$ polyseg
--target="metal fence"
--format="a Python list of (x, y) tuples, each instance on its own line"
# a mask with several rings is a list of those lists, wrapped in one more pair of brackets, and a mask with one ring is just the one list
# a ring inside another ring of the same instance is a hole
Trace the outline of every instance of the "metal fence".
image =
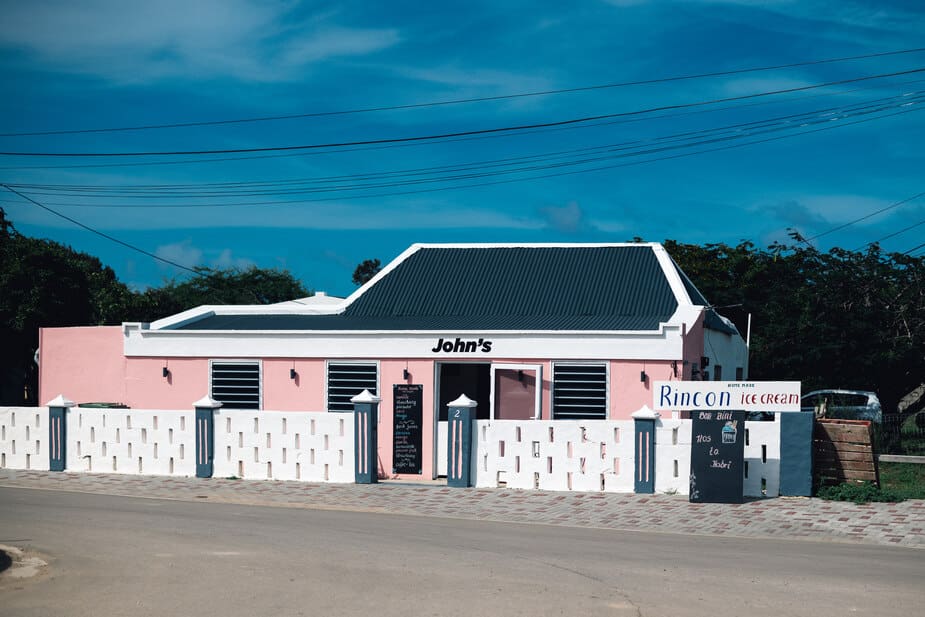
[(915, 414), (884, 414), (882, 423), (876, 430), (877, 453), (902, 455), (925, 456), (925, 410)]

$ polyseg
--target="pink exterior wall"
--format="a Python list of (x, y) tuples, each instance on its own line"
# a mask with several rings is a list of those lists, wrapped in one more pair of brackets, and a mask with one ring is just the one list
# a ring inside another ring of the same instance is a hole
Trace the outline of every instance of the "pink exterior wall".
[[(380, 399), (378, 434), (379, 476), (385, 478), (433, 478), (436, 474), (433, 466), (434, 456), (434, 438), (436, 431), (434, 420), (435, 405), (434, 400), (434, 360), (381, 360), (380, 365)], [(394, 427), (394, 411), (392, 389), (392, 384), (423, 384), (422, 403), (422, 475), (391, 474), (393, 457), (392, 446), (392, 438)], [(406, 367), (410, 374), (408, 380), (403, 379), (403, 371)]]
[[(125, 403), (135, 408), (160, 409), (190, 409), (193, 403), (201, 399), (209, 394), (209, 360), (201, 358), (132, 358), (124, 358), (125, 374)], [(168, 377), (163, 377), (163, 369), (166, 365), (169, 372)], [(118, 353), (124, 353), (121, 348)]]
[(90, 402), (111, 402), (127, 404), (122, 330), (120, 326), (92, 327), (42, 328), (39, 333), (39, 403), (44, 404), (61, 394), (77, 403)]
[[(702, 311), (696, 322), (692, 325), (683, 339), (683, 351), (685, 363), (684, 379), (689, 381), (692, 377), (692, 369), (694, 364), (700, 365), (701, 359), (704, 354), (705, 335), (704, 334), (704, 314)], [(700, 366), (701, 372), (704, 368)]]
[[(263, 409), (275, 411), (326, 411), (325, 395), (326, 373), (326, 362), (322, 359), (265, 359), (262, 364), (263, 376)], [(296, 372), (296, 379), (290, 379), (290, 371), (293, 367)]]
[[(655, 381), (667, 381), (680, 379), (682, 363), (678, 362), (678, 377), (674, 376), (674, 369), (670, 361), (610, 361), (610, 420), (631, 420), (632, 414), (644, 406), (653, 407), (653, 385)], [(644, 384), (640, 379), (640, 374), (643, 370), (648, 378)]]

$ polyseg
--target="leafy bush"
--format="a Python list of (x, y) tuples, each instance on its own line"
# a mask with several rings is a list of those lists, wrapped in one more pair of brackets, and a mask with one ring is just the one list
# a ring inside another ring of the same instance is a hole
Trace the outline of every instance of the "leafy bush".
[(816, 496), (822, 499), (838, 501), (849, 501), (858, 504), (863, 504), (873, 502), (900, 502), (906, 498), (895, 490), (880, 488), (873, 484), (867, 483), (847, 483), (821, 487), (817, 491)]

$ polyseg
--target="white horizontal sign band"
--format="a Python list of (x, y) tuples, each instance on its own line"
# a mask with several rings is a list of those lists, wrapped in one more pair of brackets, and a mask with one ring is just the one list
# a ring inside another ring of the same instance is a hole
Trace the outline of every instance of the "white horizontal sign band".
[(654, 385), (653, 398), (653, 409), (657, 411), (735, 410), (777, 412), (800, 412), (801, 381), (719, 381), (711, 382), (689, 381), (655, 381)]

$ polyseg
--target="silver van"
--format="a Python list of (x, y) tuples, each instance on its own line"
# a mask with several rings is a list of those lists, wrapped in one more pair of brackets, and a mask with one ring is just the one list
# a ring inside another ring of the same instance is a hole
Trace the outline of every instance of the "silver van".
[(839, 389), (828, 389), (810, 392), (801, 397), (801, 409), (805, 412), (814, 412), (817, 418), (832, 418), (856, 420), (867, 420), (877, 424), (882, 423), (882, 409), (878, 396), (874, 392)]

